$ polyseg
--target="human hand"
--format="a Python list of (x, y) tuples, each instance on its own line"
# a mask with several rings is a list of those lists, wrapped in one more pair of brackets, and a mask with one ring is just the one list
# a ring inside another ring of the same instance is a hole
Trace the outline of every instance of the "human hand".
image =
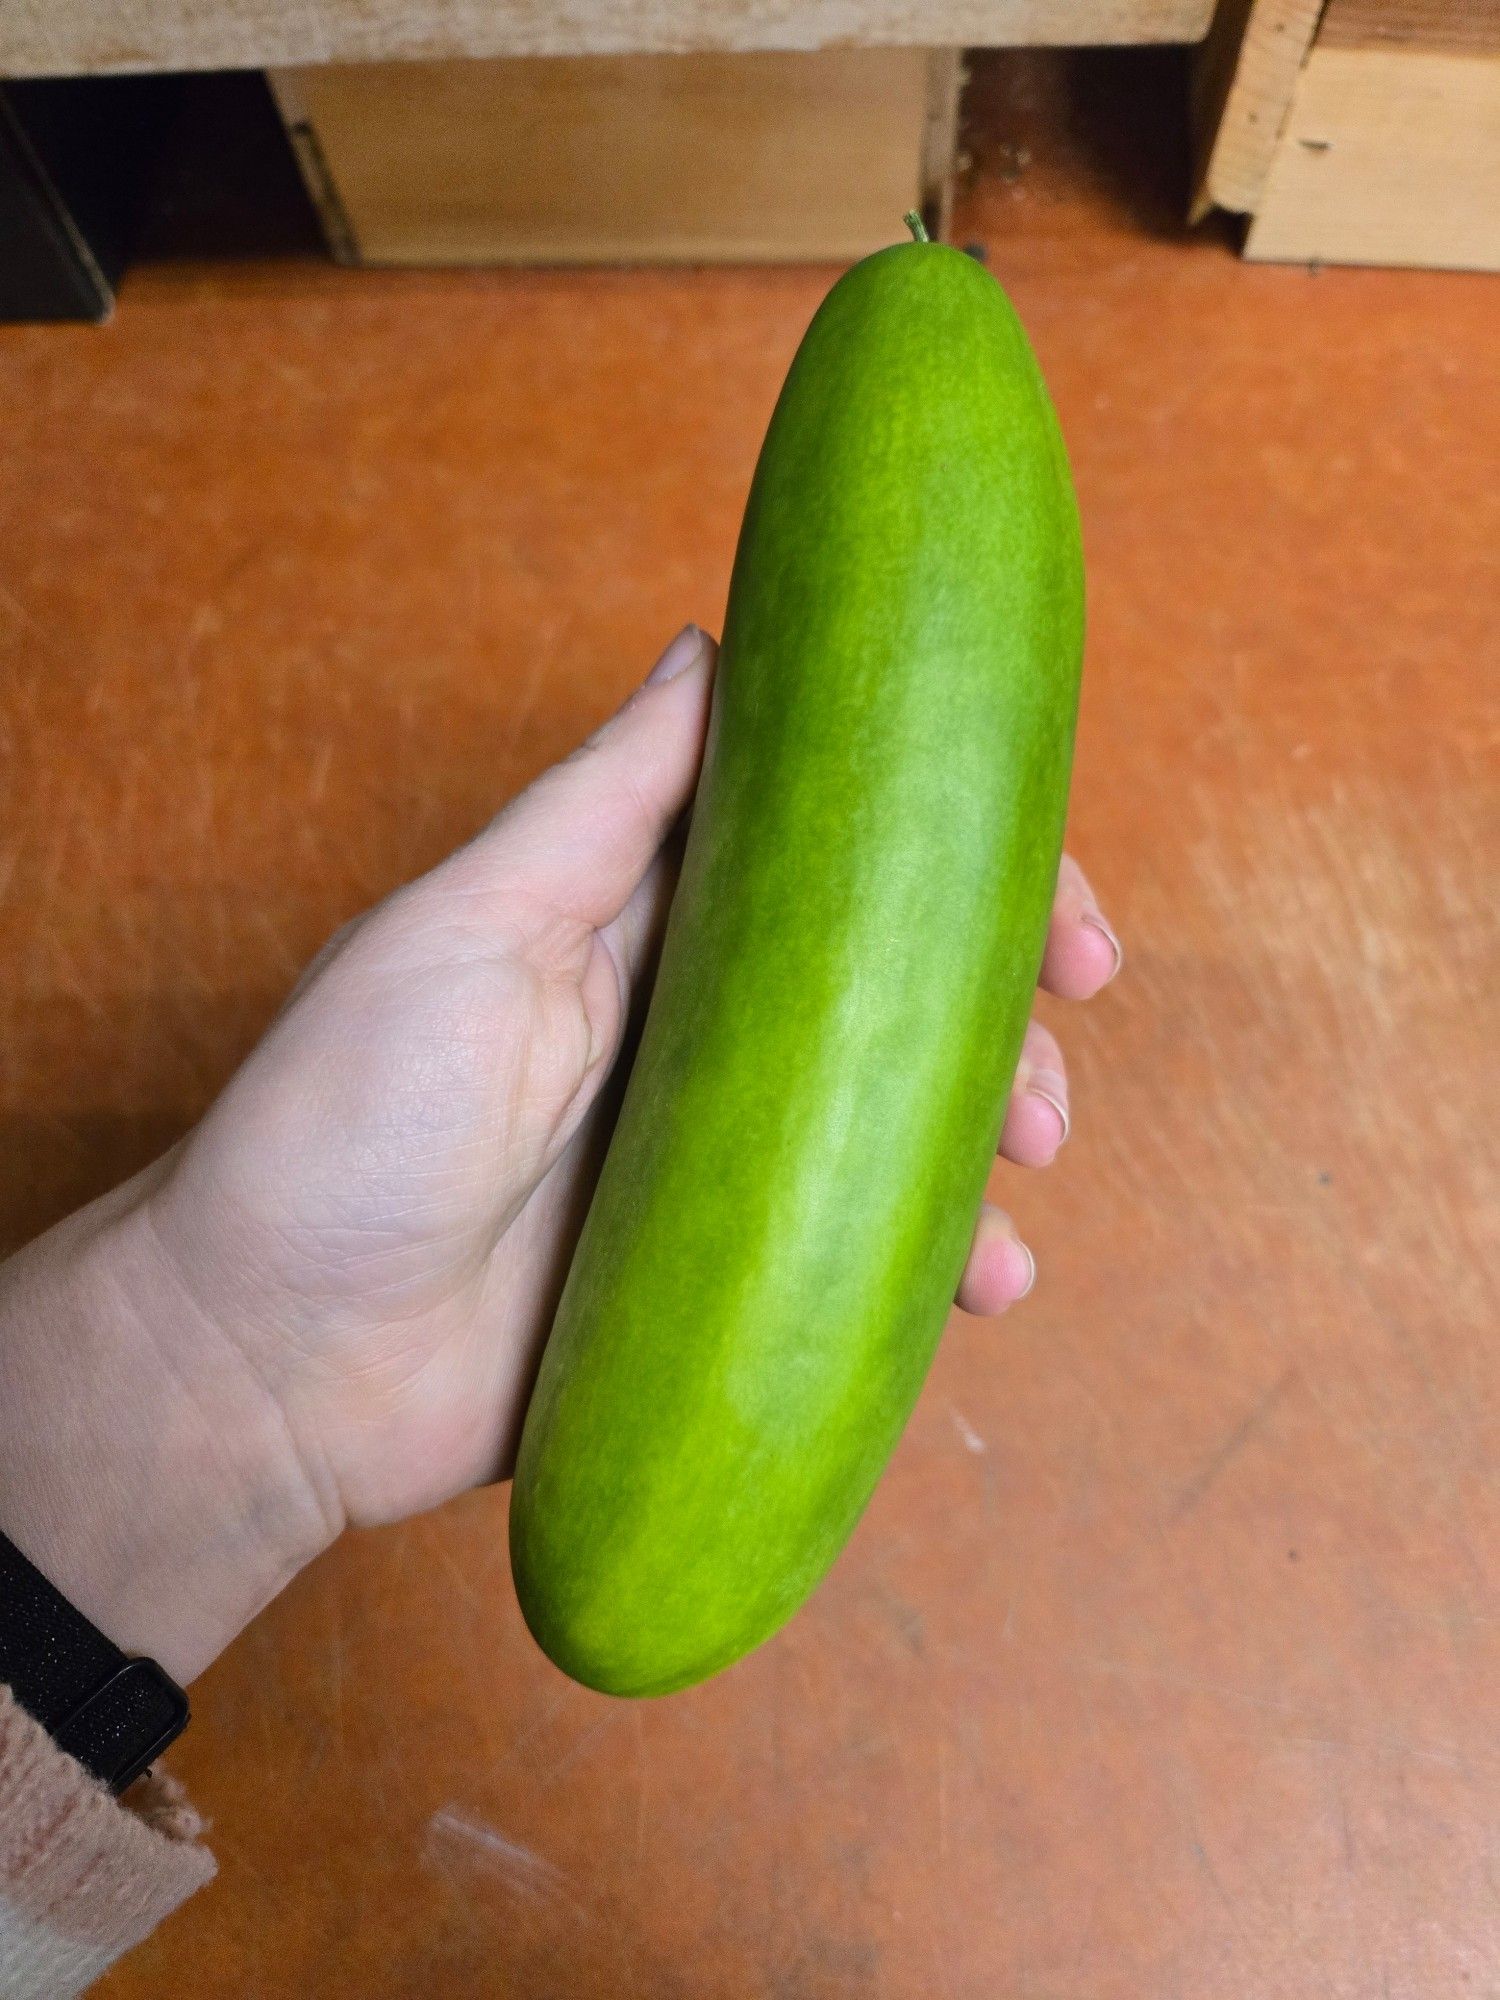
[[(676, 878), (673, 831), (694, 791), (706, 728), (714, 649), (689, 627), (633, 697), (587, 744), (516, 798), (478, 838), (335, 937), (198, 1128), (156, 1167), (16, 1260), (23, 1297), (75, 1247), (88, 1278), (71, 1286), (70, 1326), (113, 1387), (108, 1421), (91, 1411), (87, 1381), (48, 1392), (68, 1347), (0, 1340), (0, 1403), (47, 1413), (49, 1393), (70, 1412), (63, 1454), (88, 1470), (87, 1480), (34, 1469), (24, 1443), (0, 1487), (0, 1523), (119, 1643), (153, 1653), (182, 1679), (199, 1670), (290, 1574), (345, 1525), (395, 1520), (510, 1470), (532, 1378), (591, 1189), (613, 1109), (606, 1086)], [(1079, 870), (1064, 862), (1041, 979), (1054, 994), (1085, 998), (1114, 975), (1120, 952)], [(1001, 1138), (1002, 1155), (1021, 1164), (1045, 1165), (1067, 1134), (1067, 1075), (1054, 1037), (1032, 1023)], [(985, 1205), (957, 1300), (970, 1312), (997, 1313), (1029, 1289), (1035, 1268), (1004, 1214)], [(87, 1558), (68, 1557), (82, 1514)], [(107, 1299), (119, 1332), (100, 1330)]]

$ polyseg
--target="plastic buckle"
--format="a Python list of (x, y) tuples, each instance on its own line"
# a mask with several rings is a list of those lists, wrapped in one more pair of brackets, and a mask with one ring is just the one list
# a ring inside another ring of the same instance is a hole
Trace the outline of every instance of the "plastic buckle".
[(119, 1795), (184, 1729), (190, 1716), (187, 1694), (149, 1657), (128, 1658), (51, 1732), (59, 1746)]

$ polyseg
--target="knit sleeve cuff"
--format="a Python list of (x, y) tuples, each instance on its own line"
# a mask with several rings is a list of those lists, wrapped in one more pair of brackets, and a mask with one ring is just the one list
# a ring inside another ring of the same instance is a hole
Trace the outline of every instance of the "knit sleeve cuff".
[(215, 1862), (200, 1840), (205, 1828), (173, 1779), (150, 1770), (119, 1801), (65, 1753), (0, 1685), (0, 1993), (10, 2000), (65, 2000), (81, 1991), (215, 1874)]

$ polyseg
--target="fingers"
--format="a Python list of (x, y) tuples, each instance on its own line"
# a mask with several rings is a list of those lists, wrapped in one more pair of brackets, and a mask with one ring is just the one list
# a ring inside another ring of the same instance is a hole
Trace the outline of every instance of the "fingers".
[(1028, 1027), (1000, 1139), (999, 1153), (1007, 1159), (1022, 1166), (1041, 1167), (1050, 1163), (1068, 1135), (1070, 1124), (1068, 1084), (1062, 1054), (1056, 1039), (1040, 1022), (1032, 1021)]
[(1007, 1213), (987, 1202), (981, 1206), (966, 1267), (956, 1294), (956, 1304), (967, 1313), (993, 1317), (1026, 1296), (1035, 1282), (1035, 1262), (1029, 1249), (1021, 1242)]
[(1040, 986), (1059, 997), (1078, 1000), (1091, 998), (1118, 973), (1124, 955), (1117, 936), (1100, 909), (1092, 889), (1077, 862), (1065, 855), (1060, 866), (1054, 908), (1040, 975)]
[(507, 926), (545, 936), (561, 923), (592, 931), (620, 916), (650, 868), (667, 834), (693, 795), (702, 758), (716, 648), (707, 635), (690, 625), (674, 639), (643, 686), (578, 751), (546, 772), (511, 803), (470, 847), (448, 865), (467, 885), (503, 889)]
[[(1059, 997), (1084, 1000), (1096, 993), (1119, 972), (1123, 954), (1118, 940), (1079, 865), (1066, 855), (1060, 865), (1054, 907), (1041, 969), (1040, 986)], [(1028, 1027), (1000, 1139), (1000, 1155), (1018, 1164), (1039, 1167), (1050, 1163), (1069, 1134), (1070, 1116), (1067, 1073), (1056, 1038), (1035, 1020)], [(1035, 1261), (1004, 1212), (986, 1202), (977, 1221), (969, 1257), (956, 1296), (958, 1306), (971, 1313), (992, 1316), (1028, 1294), (1035, 1279)]]

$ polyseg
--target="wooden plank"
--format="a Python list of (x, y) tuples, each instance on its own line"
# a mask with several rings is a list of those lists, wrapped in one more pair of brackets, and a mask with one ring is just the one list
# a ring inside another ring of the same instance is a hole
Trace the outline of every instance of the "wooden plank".
[(1317, 30), (1323, 0), (1221, 0), (1207, 39), (1196, 58), (1192, 97), (1196, 152), (1189, 214), (1196, 222), (1214, 206), (1242, 213), (1256, 210), (1288, 116), (1297, 77)]
[(1498, 269), (1500, 261), (1500, 54), (1452, 54), (1405, 48), (1326, 47), (1318, 43), (1298, 80), (1285, 137), (1271, 165), (1245, 248), (1249, 258)]
[(936, 47), (1194, 41), (1206, 31), (1214, 0), (795, 0), (578, 0), (564, 8), (549, 0), (266, 0), (122, 0), (105, 8), (96, 0), (12, 0), (0, 10), (0, 76), (172, 69), (285, 67), (335, 61), (819, 48), (850, 45)]
[(1318, 48), (1414, 45), (1432, 54), (1500, 49), (1500, 0), (1329, 0), (1318, 31)]
[(350, 262), (388, 264), (781, 261), (852, 258), (900, 237), (902, 213), (924, 202), (940, 217), (953, 156), (958, 64), (948, 51), (865, 49), (809, 53), (581, 58), (323, 66), (272, 78), (335, 251)]
[(961, 99), (966, 73), (962, 50), (937, 48), (928, 53), (926, 114), (923, 133), (921, 165), (922, 207), (929, 231), (935, 236), (946, 240), (950, 230), (959, 136)]

